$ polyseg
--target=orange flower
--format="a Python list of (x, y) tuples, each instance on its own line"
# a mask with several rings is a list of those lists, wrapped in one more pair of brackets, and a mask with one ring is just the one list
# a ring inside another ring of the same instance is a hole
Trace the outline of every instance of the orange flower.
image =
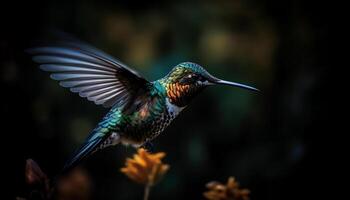
[(140, 148), (137, 153), (133, 157), (133, 159), (128, 158), (126, 161), (126, 166), (123, 168), (121, 168), (121, 172), (128, 176), (132, 180), (138, 183), (151, 186), (158, 182), (164, 175), (168, 170), (170, 165), (163, 164), (161, 160), (166, 154), (163, 152), (153, 154), (149, 153), (144, 149)]
[(241, 189), (239, 188), (239, 184), (235, 179), (234, 177), (229, 177), (229, 178), (226, 185), (222, 184), (223, 183), (212, 181), (214, 182), (210, 182), (205, 186), (210, 190), (203, 194), (206, 199), (211, 200), (249, 200), (249, 196), (250, 192), (248, 189)]

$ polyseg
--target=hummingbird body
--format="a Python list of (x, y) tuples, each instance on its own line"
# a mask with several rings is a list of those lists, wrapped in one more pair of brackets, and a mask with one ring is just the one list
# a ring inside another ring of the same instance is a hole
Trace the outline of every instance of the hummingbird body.
[[(118, 140), (122, 143), (128, 145), (132, 145), (136, 147), (140, 146), (146, 142), (151, 140), (161, 133), (179, 113), (180, 108), (175, 108), (176, 106), (170, 104), (166, 94), (165, 88), (157, 82), (153, 82), (151, 87), (152, 87), (150, 93), (138, 99), (128, 108), (120, 109), (117, 107), (111, 110), (113, 116), (119, 116), (119, 124), (117, 122), (115, 131), (119, 137)], [(113, 141), (113, 143), (116, 143), (115, 137)], [(109, 116), (106, 118), (110, 118)], [(155, 86), (153, 84), (157, 85)]]
[(221, 84), (234, 86), (252, 90), (257, 90), (255, 88), (237, 83), (220, 80), (211, 75), (203, 68), (197, 64), (189, 62), (180, 63), (171, 70), (168, 75), (158, 80), (150, 82), (145, 79), (136, 72), (109, 55), (84, 43), (73, 41), (75, 42), (62, 42), (52, 46), (46, 46), (30, 49), (29, 53), (33, 54), (33, 60), (39, 63), (42, 70), (51, 72), (51, 78), (60, 81), (60, 85), (69, 89), (74, 92), (98, 105), (102, 104), (105, 107), (111, 107), (110, 110), (87, 138), (83, 144), (65, 166), (65, 171), (73, 167), (86, 157), (97, 151), (106, 147), (120, 143), (139, 147), (149, 142), (161, 133), (178, 115), (190, 102), (195, 96), (208, 86)]

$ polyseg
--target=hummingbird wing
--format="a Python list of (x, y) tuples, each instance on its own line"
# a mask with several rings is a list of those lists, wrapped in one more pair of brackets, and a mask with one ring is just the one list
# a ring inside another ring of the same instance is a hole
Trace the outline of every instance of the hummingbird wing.
[(27, 51), (33, 55), (33, 60), (40, 64), (40, 68), (45, 71), (51, 72), (50, 78), (58, 80), (60, 85), (64, 87), (69, 88), (71, 92), (78, 93), (82, 97), (86, 98), (98, 105), (102, 105), (105, 107), (110, 107), (116, 105), (122, 107), (132, 100), (136, 94), (142, 94), (141, 90), (147, 91), (147, 84), (150, 83), (135, 71), (111, 56), (91, 46), (81, 42), (63, 42), (53, 45), (44, 46), (33, 48)]

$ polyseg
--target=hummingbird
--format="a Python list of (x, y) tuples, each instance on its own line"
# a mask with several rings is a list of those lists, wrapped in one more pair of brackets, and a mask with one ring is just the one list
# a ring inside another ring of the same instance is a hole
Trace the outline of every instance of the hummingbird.
[(165, 130), (169, 125), (190, 102), (197, 95), (204, 89), (210, 86), (225, 85), (256, 91), (259, 89), (243, 84), (222, 80), (211, 75), (201, 65), (191, 62), (184, 62), (177, 65), (164, 77), (154, 81), (148, 81), (137, 72), (113, 57), (83, 42), (71, 41), (66, 41), (53, 44), (35, 47), (28, 50), (32, 57), (33, 61), (39, 64), (40, 69), (49, 72), (52, 79), (59, 81), (59, 85), (66, 88), (84, 98), (95, 103), (111, 109), (109, 111), (91, 132), (78, 150), (74, 153), (72, 157), (65, 165), (63, 171), (67, 171), (95, 152), (110, 146), (119, 144), (130, 145), (135, 147), (150, 146), (153, 139)]

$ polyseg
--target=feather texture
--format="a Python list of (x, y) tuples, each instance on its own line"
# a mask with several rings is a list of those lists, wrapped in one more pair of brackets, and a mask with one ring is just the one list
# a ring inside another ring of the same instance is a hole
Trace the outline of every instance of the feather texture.
[(82, 97), (86, 98), (98, 105), (102, 104), (103, 106), (108, 107), (115, 105), (119, 107), (123, 107), (133, 99), (135, 94), (140, 94), (140, 90), (146, 91), (149, 82), (142, 77), (136, 72), (120, 62), (116, 59), (101, 51), (81, 42), (63, 42), (56, 45), (38, 47), (27, 50), (33, 55), (33, 60), (40, 64), (40, 68), (43, 70), (51, 73), (50, 77), (55, 80), (58, 80), (61, 86), (69, 88), (71, 92), (78, 93)]
[[(120, 136), (114, 131), (118, 131), (116, 125), (120, 122), (121, 118), (121, 114), (119, 109), (117, 108), (112, 108), (103, 119), (97, 126), (90, 134), (87, 138), (84, 143), (74, 154), (71, 158), (65, 165), (64, 170), (63, 168), (63, 173), (67, 171), (73, 167), (88, 156), (99, 149), (99, 148), (103, 148), (106, 146), (110, 145), (110, 143), (106, 144), (106, 139), (110, 138), (111, 134), (115, 133), (115, 137)], [(116, 142), (114, 141), (109, 141), (112, 142)]]

